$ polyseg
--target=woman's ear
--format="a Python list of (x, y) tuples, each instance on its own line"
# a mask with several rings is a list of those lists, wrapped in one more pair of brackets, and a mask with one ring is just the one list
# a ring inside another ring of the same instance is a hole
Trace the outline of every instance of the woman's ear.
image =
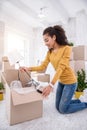
[(54, 34), (53, 36), (53, 40), (55, 41), (56, 40), (56, 36)]

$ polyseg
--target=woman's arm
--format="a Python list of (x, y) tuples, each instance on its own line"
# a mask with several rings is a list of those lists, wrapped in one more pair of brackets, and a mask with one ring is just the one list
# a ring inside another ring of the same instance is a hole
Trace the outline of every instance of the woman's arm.
[(43, 61), (41, 65), (32, 67), (20, 67), (21, 72), (22, 71), (26, 70), (27, 71), (41, 71), (46, 70), (47, 67), (50, 61), (49, 56), (49, 51), (48, 51), (44, 61)]
[(47, 67), (50, 61), (49, 56), (49, 51), (46, 56), (44, 61), (43, 61), (41, 65), (33, 67), (29, 67), (28, 70), (31, 71), (41, 71), (46, 70)]

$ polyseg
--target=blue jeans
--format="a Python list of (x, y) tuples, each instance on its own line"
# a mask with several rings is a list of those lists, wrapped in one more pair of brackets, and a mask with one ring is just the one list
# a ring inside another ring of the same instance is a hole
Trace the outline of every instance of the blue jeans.
[(63, 84), (59, 82), (58, 85), (56, 93), (56, 107), (59, 112), (65, 114), (72, 113), (77, 111), (82, 110), (86, 108), (87, 108), (87, 103), (83, 102), (82, 102), (78, 99), (72, 100), (73, 95), (77, 87), (77, 83), (71, 84)]

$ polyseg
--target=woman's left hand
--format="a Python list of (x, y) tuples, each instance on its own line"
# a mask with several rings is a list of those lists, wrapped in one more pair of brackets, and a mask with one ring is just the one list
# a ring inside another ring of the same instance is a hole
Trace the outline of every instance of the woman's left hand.
[(53, 89), (49, 84), (48, 86), (44, 88), (42, 93), (44, 97), (47, 97), (50, 93), (51, 91), (52, 93)]

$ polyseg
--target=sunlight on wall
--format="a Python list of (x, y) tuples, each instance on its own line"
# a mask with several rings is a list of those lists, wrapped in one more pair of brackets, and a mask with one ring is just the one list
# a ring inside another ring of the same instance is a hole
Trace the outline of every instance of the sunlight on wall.
[(21, 63), (19, 64), (24, 65), (28, 64), (29, 61), (25, 59), (29, 59), (25, 56), (28, 55), (29, 51), (29, 40), (23, 37), (22, 36), (12, 32), (8, 32), (7, 35), (7, 42), (6, 40), (7, 44), (7, 53), (9, 53), (15, 50), (16, 50), (25, 58), (19, 62)]
[(21, 37), (15, 34), (9, 33), (8, 36), (8, 40), (7, 38), (8, 42), (7, 40), (8, 44), (8, 52), (12, 51), (12, 50), (16, 49), (20, 51), (23, 51), (24, 49), (24, 41), (20, 38)]

